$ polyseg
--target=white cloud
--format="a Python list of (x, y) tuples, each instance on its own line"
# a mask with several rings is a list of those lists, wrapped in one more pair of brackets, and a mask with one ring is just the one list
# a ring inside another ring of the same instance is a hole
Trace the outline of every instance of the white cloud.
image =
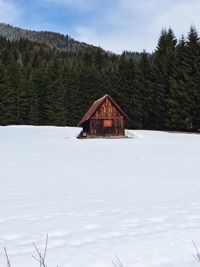
[(169, 10), (165, 10), (162, 14), (157, 16), (153, 22), (152, 25), (152, 29), (157, 30), (159, 25), (162, 25), (162, 27), (167, 26), (171, 26), (178, 35), (184, 33), (184, 34), (188, 32), (189, 28), (192, 24), (196, 26), (197, 28), (200, 24), (200, 18), (199, 14), (200, 6), (200, 1), (198, 0), (187, 0), (183, 1), (179, 1), (177, 5), (172, 5), (170, 9)]
[(71, 8), (75, 8), (79, 10), (79, 11), (86, 12), (94, 10), (99, 4), (100, 2), (100, 0), (43, 0), (46, 2), (51, 3), (49, 4), (59, 5)]
[(191, 24), (198, 26), (200, 23), (199, 9), (200, 11), (200, 0), (117, 0), (42, 0), (56, 6), (60, 5), (64, 8), (70, 8), (75, 11), (81, 11), (84, 15), (84, 19), (78, 18), (78, 21), (73, 21), (73, 25), (69, 33), (75, 38), (82, 41), (103, 47), (105, 49), (119, 53), (120, 53), (124, 50), (139, 51), (145, 49), (150, 52), (154, 50), (156, 46), (162, 28), (167, 28), (171, 26), (178, 38), (182, 33), (186, 35)]
[(0, 22), (11, 23), (17, 23), (18, 19), (20, 18), (21, 10), (15, 3), (7, 0), (0, 0)]
[(79, 25), (74, 28), (76, 33), (75, 37), (83, 41), (98, 45), (108, 50), (114, 51), (119, 53), (124, 50), (139, 51), (145, 49), (150, 52), (154, 50), (162, 28), (167, 28), (171, 26), (178, 38), (182, 33), (187, 34), (188, 31), (191, 24), (200, 25), (200, 15), (199, 17), (200, 4), (200, 0), (170, 0), (166, 1), (162, 0), (148, 0), (150, 1), (142, 0), (138, 1), (134, 0), (117, 0), (115, 5), (106, 9), (105, 7), (103, 14), (100, 12), (90, 24)]

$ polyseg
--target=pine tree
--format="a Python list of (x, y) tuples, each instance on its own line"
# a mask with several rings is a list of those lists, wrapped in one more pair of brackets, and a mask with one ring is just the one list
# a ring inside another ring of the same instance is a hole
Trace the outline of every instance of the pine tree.
[(23, 68), (21, 68), (20, 74), (20, 78), (18, 87), (17, 98), (18, 113), (17, 124), (28, 124), (29, 122), (29, 90), (28, 92), (29, 86), (29, 82), (27, 70)]
[(182, 36), (177, 46), (176, 51), (176, 65), (177, 67), (175, 73), (175, 78), (173, 81), (173, 87), (170, 93), (170, 95), (168, 99), (168, 107), (166, 119), (166, 125), (168, 129), (173, 130), (185, 130), (189, 127), (188, 123), (188, 119), (190, 116), (190, 107), (189, 109), (190, 103), (190, 99), (186, 84), (187, 84), (186, 65), (186, 44), (184, 36)]
[(53, 63), (47, 68), (46, 79), (46, 90), (44, 100), (44, 113), (46, 117), (45, 122), (46, 124), (55, 125), (65, 125), (65, 121), (64, 102), (64, 93), (62, 84), (61, 79), (61, 70), (62, 62), (57, 60), (58, 59), (54, 59)]
[(155, 79), (153, 96), (154, 98), (154, 103), (155, 107), (152, 120), (153, 121), (154, 129), (166, 129), (168, 126), (166, 122), (166, 115), (169, 108), (169, 100), (171, 92), (173, 89), (173, 85), (175, 77), (176, 61), (175, 53), (176, 45), (177, 41), (173, 32), (170, 28), (168, 31), (164, 30), (162, 32), (155, 52), (154, 59), (154, 79)]
[(4, 65), (0, 62), (0, 125), (5, 125), (13, 123), (13, 119), (12, 114), (10, 107), (10, 102), (12, 95), (11, 96), (11, 91), (9, 85), (8, 78), (8, 74), (6, 69)]
[(151, 60), (151, 56), (149, 55), (144, 51), (143, 52), (140, 59), (138, 63), (138, 72), (136, 85), (138, 89), (140, 99), (141, 111), (141, 115), (140, 113), (141, 119), (141, 128), (148, 129), (153, 129), (152, 116), (153, 118), (153, 112), (155, 108), (154, 104), (153, 93), (153, 74)]
[[(77, 125), (78, 121), (80, 118), (80, 112), (82, 112), (84, 112), (83, 111), (80, 107), (80, 104), (81, 100), (78, 96), (78, 93), (80, 89), (79, 74), (79, 73), (78, 69), (69, 67), (66, 63), (63, 67), (62, 74), (62, 78), (63, 82), (62, 87), (63, 85), (64, 99), (64, 105), (66, 121), (66, 125), (73, 126)], [(82, 110), (80, 111), (79, 108)]]
[(11, 60), (7, 68), (8, 74), (8, 87), (7, 87), (9, 91), (8, 90), (7, 105), (7, 113), (9, 114), (8, 123), (9, 124), (19, 124), (19, 113), (20, 109), (19, 102), (19, 93), (20, 87), (19, 89), (20, 75), (20, 66), (13, 60)]
[(141, 114), (141, 106), (139, 93), (136, 84), (137, 71), (137, 67), (133, 59), (127, 59), (125, 55), (126, 54), (122, 54), (117, 68), (114, 72), (112, 78), (112, 84), (115, 92), (116, 98), (115, 96), (116, 101), (120, 104), (123, 109), (128, 116), (129, 117), (127, 126), (132, 128), (140, 128), (141, 126), (141, 120), (140, 122)]
[(196, 130), (200, 129), (200, 48), (199, 37), (195, 27), (192, 26), (189, 32), (187, 37), (186, 48), (186, 54), (185, 73), (187, 76), (186, 87), (187, 91), (189, 94), (189, 99), (188, 99), (190, 110), (190, 116), (187, 118), (188, 122), (188, 128), (191, 128), (192, 130)]

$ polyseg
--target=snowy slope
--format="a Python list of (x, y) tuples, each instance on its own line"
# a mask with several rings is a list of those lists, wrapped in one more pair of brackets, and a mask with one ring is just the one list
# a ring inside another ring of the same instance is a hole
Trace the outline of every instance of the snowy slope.
[(128, 133), (135, 134), (137, 138), (109, 140), (111, 139), (78, 140), (74, 137), (81, 131), (77, 128), (41, 127), (24, 127), (0, 127), (0, 266), (6, 266), (3, 250), (3, 246), (7, 247), (11, 262), (13, 267), (33, 267), (39, 264), (31, 257), (34, 253), (33, 242), (42, 248), (45, 240), (45, 235), (49, 233), (48, 267), (56, 266), (63, 267), (111, 267), (116, 253), (126, 267), (188, 267), (199, 266), (190, 255), (195, 252), (191, 241), (195, 240), (200, 247), (200, 135), (190, 134), (177, 134), (148, 131), (134, 131)]

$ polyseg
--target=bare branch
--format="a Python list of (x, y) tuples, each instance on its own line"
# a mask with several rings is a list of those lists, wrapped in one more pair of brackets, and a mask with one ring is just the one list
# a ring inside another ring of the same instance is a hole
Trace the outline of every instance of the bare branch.
[[(47, 267), (46, 258), (48, 246), (48, 233), (46, 236), (44, 251), (43, 253), (38, 249), (37, 245), (33, 242), (33, 245), (37, 255), (36, 256), (32, 255), (33, 259), (35, 260), (39, 263), (40, 267)], [(5, 246), (4, 249), (4, 250), (7, 263), (7, 267), (11, 267), (11, 265), (8, 254)], [(58, 266), (59, 265), (55, 266), (58, 267)], [(117, 265), (116, 267), (118, 267)]]
[(114, 261), (112, 261), (112, 263), (114, 267), (118, 267)]
[(193, 241), (192, 241), (194, 246), (196, 250), (196, 255), (192, 255), (195, 259), (197, 261), (200, 263), (200, 253), (195, 242)]
[(112, 261), (112, 263), (114, 266), (115, 267), (123, 267), (123, 265), (116, 254), (115, 255), (115, 256), (117, 260), (116, 262)]
[(11, 266), (8, 254), (7, 253), (6, 247), (4, 247), (5, 254), (7, 262), (7, 267), (11, 267)]
[(33, 241), (33, 245), (39, 257), (39, 259), (32, 255), (33, 258), (37, 260), (40, 264), (40, 267), (42, 267), (42, 257), (40, 252), (37, 247), (35, 243)]
[(47, 265), (45, 261), (47, 252), (48, 242), (48, 233), (46, 237), (44, 252), (42, 256), (42, 254), (38, 248), (37, 247), (35, 243), (33, 243), (33, 245), (38, 255), (38, 257), (37, 257), (33, 255), (32, 256), (34, 259), (40, 263), (40, 267), (47, 267)]
[(47, 233), (46, 238), (45, 247), (43, 259), (45, 260), (47, 251), (48, 241), (48, 235)]
[(38, 259), (33, 255), (32, 256), (33, 258), (41, 264), (41, 261)]

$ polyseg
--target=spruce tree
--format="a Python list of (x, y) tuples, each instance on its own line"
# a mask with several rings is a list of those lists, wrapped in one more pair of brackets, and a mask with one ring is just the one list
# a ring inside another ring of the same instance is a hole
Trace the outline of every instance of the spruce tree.
[(172, 93), (175, 76), (176, 62), (175, 52), (176, 46), (177, 41), (173, 32), (170, 28), (168, 31), (164, 30), (161, 33), (155, 53), (154, 58), (154, 81), (155, 79), (154, 87), (154, 91), (153, 93), (155, 109), (154, 109), (152, 121), (153, 121), (154, 129), (165, 129), (169, 126), (165, 123), (167, 118), (166, 115), (169, 108), (169, 102), (170, 94)]
[(11, 89), (10, 89), (7, 70), (6, 71), (5, 65), (3, 65), (0, 61), (0, 125), (4, 125), (11, 124), (13, 123), (13, 119), (12, 112), (10, 108), (10, 102), (12, 99)]
[(192, 26), (189, 32), (187, 37), (186, 48), (186, 55), (185, 72), (187, 76), (186, 89), (189, 94), (188, 103), (189, 101), (190, 114), (188, 118), (187, 117), (188, 123), (188, 129), (196, 130), (200, 129), (200, 48), (199, 37), (195, 27)]
[(141, 122), (141, 128), (148, 129), (153, 129), (153, 121), (152, 123), (153, 112), (155, 108), (154, 104), (153, 91), (154, 84), (152, 83), (154, 82), (153, 77), (153, 73), (151, 60), (152, 60), (150, 55), (148, 55), (144, 50), (143, 52), (140, 59), (138, 63), (138, 69), (137, 80), (136, 85), (138, 89), (139, 96), (141, 108), (140, 118)]

